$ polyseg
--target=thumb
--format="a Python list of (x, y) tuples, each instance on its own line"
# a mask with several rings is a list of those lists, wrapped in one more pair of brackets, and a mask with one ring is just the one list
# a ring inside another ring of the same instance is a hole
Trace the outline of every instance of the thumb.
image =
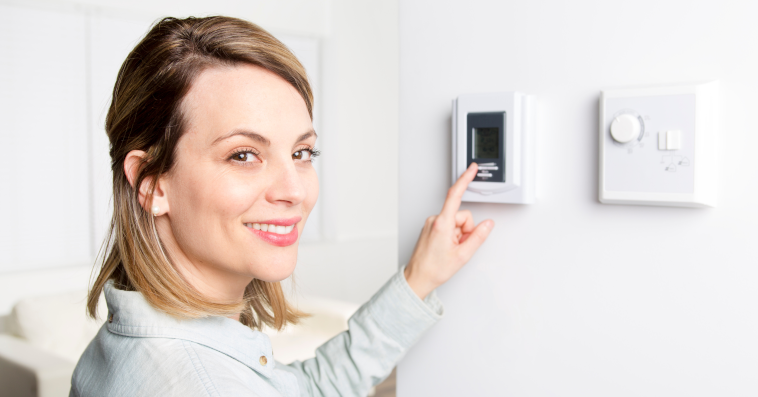
[(482, 245), (489, 235), (494, 225), (494, 220), (486, 220), (477, 225), (476, 227), (459, 246), (459, 248), (463, 256), (470, 259), (479, 247)]

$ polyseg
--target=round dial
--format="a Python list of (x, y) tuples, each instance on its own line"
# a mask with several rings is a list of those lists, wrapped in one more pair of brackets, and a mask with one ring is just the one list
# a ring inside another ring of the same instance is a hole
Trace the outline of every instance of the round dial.
[(615, 118), (611, 124), (610, 130), (612, 138), (620, 143), (629, 143), (639, 138), (642, 128), (639, 119), (633, 115), (629, 114), (621, 114)]

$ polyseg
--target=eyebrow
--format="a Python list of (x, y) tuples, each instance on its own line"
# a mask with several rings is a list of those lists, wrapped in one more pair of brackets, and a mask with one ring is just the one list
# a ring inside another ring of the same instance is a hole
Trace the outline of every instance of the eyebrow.
[(245, 136), (264, 145), (269, 146), (271, 142), (267, 138), (257, 133), (252, 131), (235, 129), (228, 133), (214, 140), (211, 145), (214, 145), (226, 139), (239, 135)]
[[(234, 136), (241, 135), (249, 138), (262, 144), (266, 146), (270, 146), (270, 140), (255, 132), (246, 130), (234, 130), (229, 133), (222, 136), (216, 139), (212, 142), (212, 146), (224, 140)], [(296, 142), (300, 142), (309, 138), (312, 136), (319, 137), (314, 130), (310, 130), (305, 133), (299, 136)]]
[(300, 142), (305, 140), (313, 136), (317, 138), (318, 136), (315, 131), (316, 130), (309, 130), (309, 131), (303, 134), (298, 138), (296, 142)]

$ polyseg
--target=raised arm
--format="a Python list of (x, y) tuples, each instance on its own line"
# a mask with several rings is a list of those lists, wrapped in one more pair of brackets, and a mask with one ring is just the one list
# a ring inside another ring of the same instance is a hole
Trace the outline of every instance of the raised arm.
[(468, 185), (474, 178), (478, 168), (476, 163), (472, 163), (469, 167), (449, 190), (442, 210), (439, 215), (429, 217), (426, 221), (410, 261), (405, 270), (405, 276), (410, 286), (422, 300), (432, 291), (449, 280), (453, 275), (465, 265), (485, 240), (494, 226), (494, 221), (489, 219), (475, 226), (472, 214), (469, 210), (459, 211), (462, 197)]

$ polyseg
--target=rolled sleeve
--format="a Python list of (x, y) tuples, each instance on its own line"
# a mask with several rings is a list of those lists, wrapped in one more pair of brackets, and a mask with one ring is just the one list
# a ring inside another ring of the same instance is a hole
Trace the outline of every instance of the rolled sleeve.
[[(424, 332), (441, 318), (444, 312), (442, 304), (434, 291), (427, 296), (423, 301), (418, 297), (408, 284), (405, 278), (403, 267), (380, 289), (364, 307), (371, 313), (372, 320), (376, 321), (376, 326), (381, 329), (384, 334), (393, 339), (400, 345), (407, 348), (413, 345)], [(360, 315), (360, 311), (355, 315)]]
[(422, 334), (440, 319), (443, 314), (442, 304), (433, 291), (423, 301), (415, 294), (406, 281), (402, 267), (377, 293), (352, 316), (348, 322), (348, 330), (339, 334), (317, 349), (315, 358), (286, 365), (287, 370), (296, 375), (301, 386), (301, 396), (333, 396), (366, 395), (369, 389), (387, 377), (397, 363)]

